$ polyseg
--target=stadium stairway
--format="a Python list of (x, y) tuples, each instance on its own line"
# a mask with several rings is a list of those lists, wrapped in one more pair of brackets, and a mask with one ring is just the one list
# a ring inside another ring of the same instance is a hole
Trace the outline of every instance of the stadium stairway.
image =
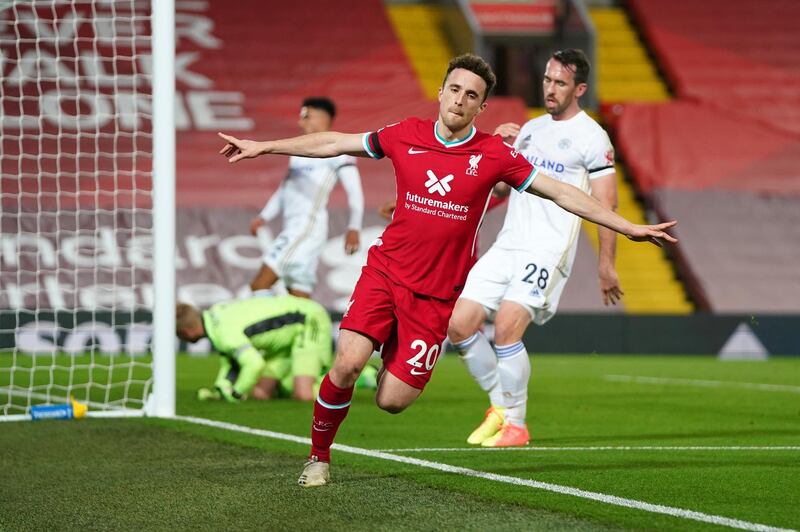
[(653, 102), (666, 101), (670, 99), (669, 91), (631, 24), (624, 9), (616, 7), (596, 7), (589, 10), (592, 21), (597, 31), (597, 63), (596, 68), (599, 97), (603, 103), (624, 102)]
[(442, 10), (440, 6), (421, 4), (389, 4), (387, 8), (388, 15), (394, 29), (421, 85), (424, 94), (431, 99), (436, 99), (442, 79), (442, 74), (454, 53), (440, 29), (441, 24)]

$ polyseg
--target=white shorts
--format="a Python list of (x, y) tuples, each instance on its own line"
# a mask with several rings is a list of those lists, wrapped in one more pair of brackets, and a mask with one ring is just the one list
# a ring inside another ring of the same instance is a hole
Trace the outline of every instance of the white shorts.
[(557, 256), (543, 252), (536, 252), (502, 249), (492, 246), (479, 260), (470, 272), (463, 291), (460, 297), (477, 302), (486, 308), (491, 317), (498, 309), (502, 300), (509, 300), (520, 304), (528, 309), (535, 324), (542, 325), (555, 315), (560, 298), (568, 278), (556, 267), (562, 260), (562, 256)]
[(326, 242), (325, 235), (302, 233), (294, 231), (283, 231), (272, 242), (263, 256), (263, 263), (272, 269), (288, 288), (310, 293), (312, 292), (317, 281), (317, 270), (320, 254)]

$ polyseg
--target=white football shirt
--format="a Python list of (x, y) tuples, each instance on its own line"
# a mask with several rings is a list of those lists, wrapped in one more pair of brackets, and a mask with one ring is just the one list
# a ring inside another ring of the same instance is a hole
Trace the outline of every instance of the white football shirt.
[[(548, 113), (529, 121), (522, 127), (514, 147), (535, 167), (554, 178), (577, 187), (588, 193), (590, 189), (590, 180), (614, 173), (614, 151), (606, 131), (583, 111), (568, 120), (556, 121)], [(568, 275), (574, 258), (580, 227), (580, 218), (564, 210), (553, 202), (530, 194), (512, 191), (504, 224), (497, 238), (495, 245), (502, 248), (540, 252), (562, 257), (559, 267), (564, 275)]]
[(283, 230), (327, 234), (328, 222), (327, 202), (337, 179), (341, 182), (346, 193), (350, 213), (348, 229), (360, 230), (362, 225), (364, 202), (359, 173), (353, 156), (343, 155), (337, 157), (325, 158), (290, 157), (288, 172), (280, 186), (261, 211), (261, 217), (268, 221), (274, 219), (279, 212), (283, 212)]

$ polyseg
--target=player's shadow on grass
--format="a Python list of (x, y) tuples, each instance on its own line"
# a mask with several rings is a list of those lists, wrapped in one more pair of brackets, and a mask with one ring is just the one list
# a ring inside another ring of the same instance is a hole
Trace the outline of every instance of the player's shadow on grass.
[(629, 445), (631, 441), (644, 442), (648, 445), (675, 445), (675, 440), (684, 440), (686, 445), (703, 445), (702, 440), (710, 439), (728, 438), (732, 440), (721, 444), (717, 442), (711, 443), (705, 443), (705, 445), (769, 445), (763, 442), (753, 443), (749, 441), (745, 444), (735, 438), (745, 438), (779, 436), (792, 436), (800, 439), (800, 430), (776, 429), (755, 429), (751, 430), (711, 431), (698, 431), (683, 433), (646, 433), (567, 437), (549, 438), (540, 438), (532, 433), (532, 439), (535, 446), (549, 446), (582, 444), (593, 445), (611, 445), (620, 446)]

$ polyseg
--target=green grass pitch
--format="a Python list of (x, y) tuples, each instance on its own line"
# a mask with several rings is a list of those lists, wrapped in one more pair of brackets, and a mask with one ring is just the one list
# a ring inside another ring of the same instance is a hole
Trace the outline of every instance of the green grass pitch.
[[(416, 404), (400, 415), (389, 415), (374, 406), (371, 392), (359, 390), (337, 439), (339, 443), (487, 473), (563, 486), (777, 528), (800, 529), (800, 359), (774, 359), (764, 362), (721, 362), (708, 357), (575, 356), (534, 356), (528, 411), (533, 450), (498, 451), (469, 450), (464, 439), (481, 419), (487, 401), (455, 356), (443, 356), (427, 390)], [(152, 419), (87, 419), (70, 421), (0, 423), (0, 530), (506, 530), (712, 530), (721, 526), (539, 489), (339, 451), (333, 452), (332, 483), (324, 488), (304, 489), (295, 484), (308, 448), (303, 444), (180, 421)], [(309, 435), (311, 405), (293, 402), (201, 403), (194, 400), (194, 390), (213, 381), (217, 359), (178, 357), (178, 413), (304, 437)]]

